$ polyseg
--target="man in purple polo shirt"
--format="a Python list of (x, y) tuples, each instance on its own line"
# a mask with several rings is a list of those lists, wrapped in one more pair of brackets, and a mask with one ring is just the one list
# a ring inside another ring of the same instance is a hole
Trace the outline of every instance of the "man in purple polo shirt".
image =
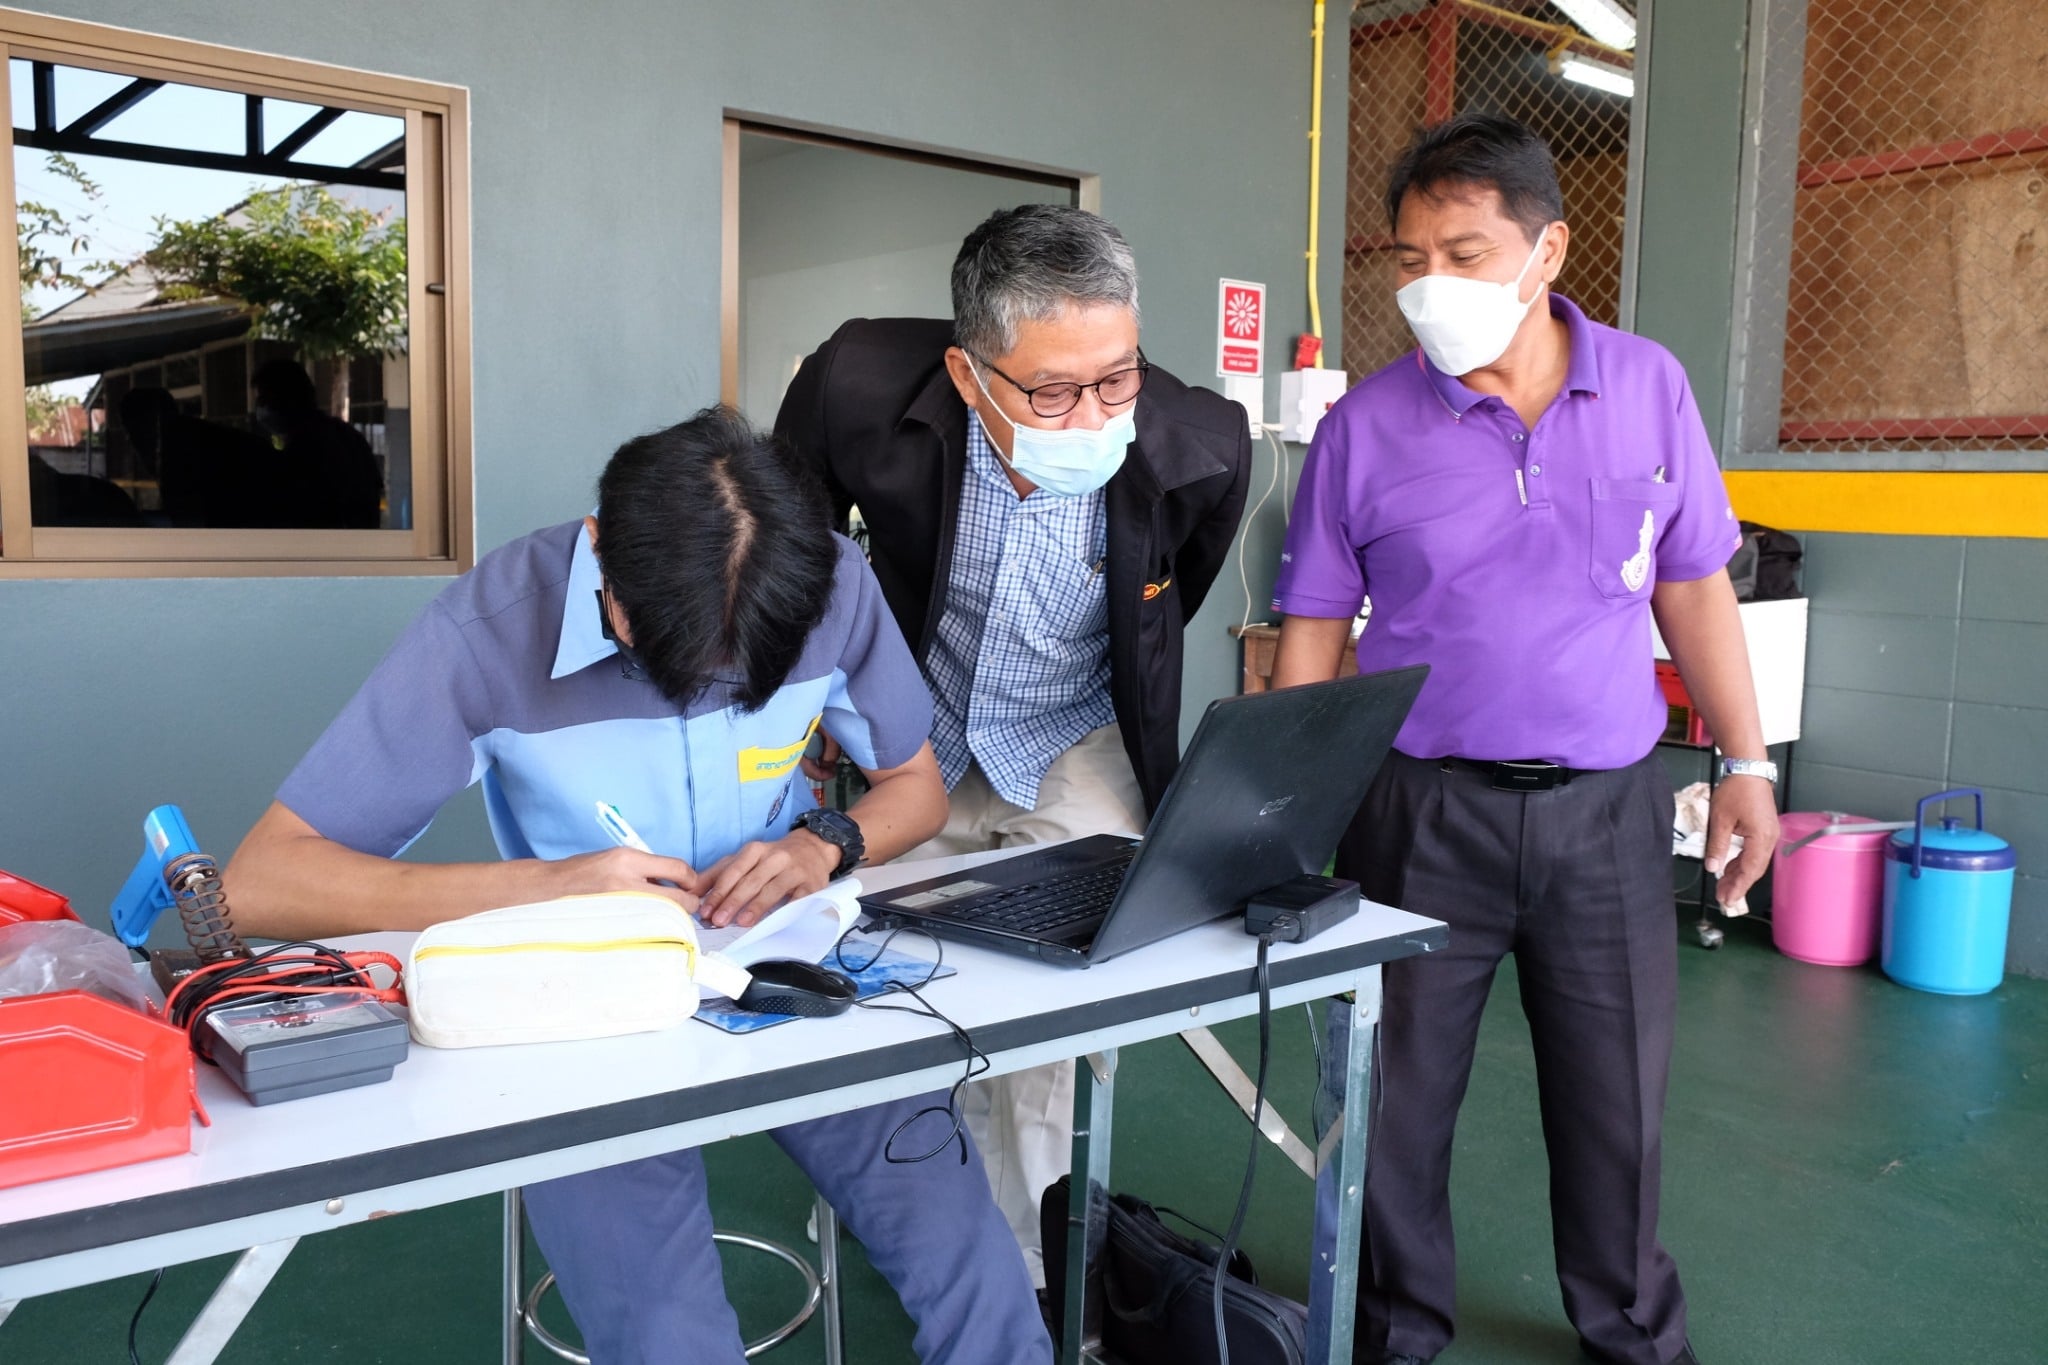
[(1727, 561), (1738, 543), (1737, 524), (1682, 369), (1659, 345), (1594, 323), (1546, 287), (1560, 272), (1569, 236), (1549, 148), (1518, 122), (1467, 114), (1418, 134), (1389, 177), (1398, 303), (1422, 346), (1353, 388), (1321, 424), (1303, 472), (1275, 593), (1283, 622), (1274, 685), (1333, 677), (1362, 597), (1372, 606), (1357, 652), (1361, 671), (1428, 662), (1433, 672), (1340, 848), (1337, 867), (1377, 900), (1449, 922), (1449, 948), (1386, 968), (1381, 1085), (1369, 1159), (1356, 1360), (1402, 1365), (1431, 1360), (1454, 1335), (1454, 1253), (1448, 1187), (1452, 1133), (1496, 965), (1511, 951), (1533, 1040), (1551, 1183), (1555, 1257), (1565, 1308), (1590, 1355), (1620, 1365), (1693, 1361), (1677, 1270), (1657, 1239), (1661, 1123), (1675, 1017), (1676, 949), (1669, 871), (1673, 792), (1653, 748), (1666, 718), (1652, 669), (1652, 617), (1728, 759), (1714, 802), (1706, 856), (1724, 902), (1740, 896), (1766, 865), (1778, 831), (1774, 798)]

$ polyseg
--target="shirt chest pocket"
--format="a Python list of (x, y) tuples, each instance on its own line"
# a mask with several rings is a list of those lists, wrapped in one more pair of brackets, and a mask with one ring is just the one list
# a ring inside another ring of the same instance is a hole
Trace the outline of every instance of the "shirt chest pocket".
[(1589, 572), (1595, 588), (1606, 598), (1645, 598), (1655, 585), (1655, 549), (1680, 501), (1676, 485), (1644, 479), (1629, 480), (1591, 479), (1591, 507)]
[(1088, 641), (1107, 629), (1107, 603), (1105, 579), (1100, 565), (1060, 564), (1058, 572), (1051, 572), (1025, 590), (1025, 600), (1016, 604), (1027, 638), (1057, 647)]

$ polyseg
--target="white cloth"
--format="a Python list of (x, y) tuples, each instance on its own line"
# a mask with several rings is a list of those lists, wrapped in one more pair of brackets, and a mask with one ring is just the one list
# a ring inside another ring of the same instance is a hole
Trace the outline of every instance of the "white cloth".
[[(1681, 789), (1675, 794), (1676, 810), (1673, 831), (1673, 855), (1704, 860), (1708, 824), (1710, 815), (1712, 788), (1708, 783), (1698, 782)], [(1723, 913), (1731, 917), (1747, 914), (1749, 910), (1745, 896), (1721, 907)], [(1732, 835), (1728, 852), (1731, 857), (1742, 849), (1744, 841), (1741, 835)]]
[[(951, 794), (948, 821), (941, 833), (903, 857), (912, 860), (1058, 841), (1098, 833), (1140, 833), (1145, 827), (1143, 800), (1116, 725), (1094, 730), (1052, 761), (1039, 785), (1037, 807), (1027, 811), (996, 794), (978, 765), (970, 766)], [(996, 1201), (1023, 1250), (1035, 1286), (1045, 1285), (1038, 1206), (1044, 1190), (1070, 1169), (1075, 1069), (1070, 1060), (974, 1082), (963, 1105), (965, 1121), (983, 1160)]]

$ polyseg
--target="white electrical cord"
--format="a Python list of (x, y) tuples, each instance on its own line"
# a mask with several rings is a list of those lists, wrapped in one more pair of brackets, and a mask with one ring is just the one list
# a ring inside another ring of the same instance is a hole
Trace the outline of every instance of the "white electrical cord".
[[(1250, 527), (1275, 489), (1281, 485), (1287, 476), (1290, 462), (1283, 443), (1275, 437), (1276, 425), (1261, 423), (1259, 429), (1265, 441), (1274, 450), (1274, 463), (1267, 487), (1242, 519), (1237, 555), (1240, 582), (1245, 602), (1239, 635), (1248, 627), (1253, 608), (1253, 601), (1250, 593), (1246, 563), (1246, 551)], [(1291, 516), (1291, 510), (1283, 505), (1283, 527)]]
[[(1291, 477), (1291, 459), (1285, 443), (1280, 440), (1276, 434), (1279, 429), (1278, 424), (1262, 424), (1262, 431), (1265, 438), (1272, 447), (1280, 464), (1280, 476), (1283, 487)], [(1291, 523), (1291, 499), (1282, 507), (1283, 519), (1283, 528)]]

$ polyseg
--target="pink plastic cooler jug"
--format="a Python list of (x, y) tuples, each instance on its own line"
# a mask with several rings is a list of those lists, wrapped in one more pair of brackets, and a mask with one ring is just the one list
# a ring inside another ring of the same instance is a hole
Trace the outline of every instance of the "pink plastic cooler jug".
[(1781, 842), (1775, 854), (1772, 905), (1772, 933), (1775, 946), (1790, 958), (1821, 965), (1850, 966), (1865, 964), (1877, 955), (1882, 917), (1884, 849), (1889, 833), (1903, 826), (1835, 812), (1791, 812), (1781, 818)]

